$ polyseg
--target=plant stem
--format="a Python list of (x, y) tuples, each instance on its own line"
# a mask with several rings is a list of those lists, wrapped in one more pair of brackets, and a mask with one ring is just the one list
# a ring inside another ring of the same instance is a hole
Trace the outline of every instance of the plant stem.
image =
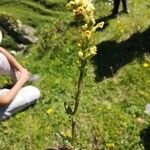
[(82, 85), (83, 81), (83, 78), (85, 73), (85, 69), (87, 61), (83, 60), (82, 62), (81, 60), (80, 73), (77, 86), (77, 90), (75, 95), (75, 99), (73, 100), (75, 100), (74, 109), (72, 115), (75, 115), (77, 112), (79, 105), (81, 90)]
[(82, 85), (85, 72), (85, 69), (87, 62), (86, 60), (82, 60), (81, 62), (80, 71), (77, 87), (77, 90), (75, 94), (75, 99), (73, 100), (75, 100), (73, 113), (70, 115), (72, 116), (71, 121), (72, 138), (72, 144), (74, 145), (75, 138), (76, 134), (75, 132), (76, 128), (76, 120), (75, 122), (76, 118), (76, 114), (78, 110), (80, 99), (81, 89)]

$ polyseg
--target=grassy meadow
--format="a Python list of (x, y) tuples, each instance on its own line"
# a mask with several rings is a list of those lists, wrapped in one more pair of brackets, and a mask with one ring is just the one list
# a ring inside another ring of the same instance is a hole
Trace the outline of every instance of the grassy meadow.
[[(150, 117), (144, 112), (146, 104), (150, 102), (150, 67), (144, 67), (145, 62), (150, 64), (150, 0), (139, 0), (129, 1), (130, 14), (120, 14), (119, 18), (115, 19), (107, 18), (113, 7), (111, 1), (105, 0), (95, 1), (95, 17), (98, 23), (100, 20), (105, 22), (104, 28), (96, 32), (95, 42), (98, 48), (98, 54), (90, 61), (85, 79), (78, 116), (78, 135), (77, 146), (79, 150), (150, 150)], [(0, 150), (43, 150), (49, 147), (55, 147), (64, 143), (58, 138), (57, 133), (63, 133), (70, 136), (69, 121), (65, 113), (64, 106), (64, 101), (70, 101), (74, 92), (79, 72), (78, 67), (78, 52), (79, 48), (76, 45), (76, 40), (78, 36), (77, 30), (78, 26), (73, 19), (73, 15), (66, 10), (67, 0), (48, 0), (42, 4), (35, 0), (0, 0), (0, 14), (7, 13), (19, 19), (25, 24), (30, 25), (36, 29), (39, 40), (36, 44), (29, 45), (26, 53), (18, 52), (16, 57), (19, 62), (33, 73), (40, 75), (40, 80), (33, 84), (40, 89), (42, 95), (37, 104), (15, 115), (9, 119), (0, 123)], [(9, 78), (0, 78), (1, 88), (9, 84)], [(7, 45), (8, 50), (13, 50), (12, 46), (15, 42)]]

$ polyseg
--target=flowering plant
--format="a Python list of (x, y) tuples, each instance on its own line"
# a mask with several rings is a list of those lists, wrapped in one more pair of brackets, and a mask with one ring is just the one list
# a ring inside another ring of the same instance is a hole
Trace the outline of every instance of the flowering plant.
[(71, 137), (69, 140), (73, 146), (75, 146), (76, 134), (76, 124), (77, 112), (79, 107), (80, 101), (81, 88), (83, 83), (83, 81), (86, 71), (86, 66), (88, 62), (93, 56), (97, 54), (97, 48), (94, 44), (93, 35), (97, 28), (102, 28), (104, 24), (104, 22), (99, 22), (101, 23), (96, 24), (94, 17), (94, 12), (95, 8), (93, 4), (93, 0), (72, 0), (67, 4), (67, 8), (71, 11), (72, 11), (76, 19), (76, 21), (80, 21), (84, 22), (84, 25), (81, 25), (80, 29), (79, 30), (79, 37), (77, 45), (81, 48), (80, 49), (78, 52), (79, 60), (79, 76), (75, 93), (75, 95), (73, 98), (73, 104), (67, 104), (65, 101), (64, 105), (66, 112), (71, 120)]

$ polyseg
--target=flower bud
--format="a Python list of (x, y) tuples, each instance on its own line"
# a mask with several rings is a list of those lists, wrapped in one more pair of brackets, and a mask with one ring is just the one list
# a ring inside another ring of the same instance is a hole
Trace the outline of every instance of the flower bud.
[(93, 33), (89, 30), (87, 30), (85, 31), (85, 35), (89, 40), (91, 38), (92, 34)]
[(85, 15), (86, 12), (84, 8), (82, 7), (78, 7), (76, 11), (76, 15), (78, 16), (81, 15)]
[(96, 27), (97, 28), (103, 28), (104, 24), (104, 22), (101, 22), (97, 24)]
[(81, 58), (83, 58), (83, 53), (84, 52), (80, 51), (78, 53), (79, 58), (83, 59)]
[(90, 53), (94, 55), (98, 54), (97, 53), (97, 47), (95, 46), (91, 48), (90, 49)]
[(94, 8), (93, 4), (90, 3), (87, 7), (86, 9), (87, 13), (93, 13), (94, 9), (95, 11), (95, 6)]
[(75, 0), (73, 1), (77, 4), (75, 5), (78, 5), (80, 4), (80, 0)]
[(81, 47), (81, 43), (77, 43), (77, 46), (80, 47)]
[(95, 32), (97, 30), (95, 29), (102, 28), (103, 28), (104, 24), (104, 22), (101, 22), (97, 24), (97, 25), (93, 27), (92, 31)]

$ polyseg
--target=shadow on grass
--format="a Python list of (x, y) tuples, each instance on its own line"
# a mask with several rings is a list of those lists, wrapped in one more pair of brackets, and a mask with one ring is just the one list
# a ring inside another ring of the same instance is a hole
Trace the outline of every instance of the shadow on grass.
[(105, 41), (97, 45), (98, 49), (97, 55), (93, 58), (93, 60), (95, 67), (95, 76), (96, 74), (95, 80), (98, 82), (104, 79), (104, 77), (108, 78), (109, 77), (113, 77), (117, 71), (119, 69), (125, 65), (126, 64), (130, 62), (135, 58), (139, 58), (139, 60), (142, 60), (143, 58), (144, 53), (149, 52), (150, 52), (150, 28), (147, 29), (147, 30), (141, 33), (137, 33), (132, 35), (130, 38), (125, 41), (118, 43), (115, 41)]
[(140, 134), (141, 140), (145, 150), (150, 150), (150, 125), (149, 127), (142, 130)]

